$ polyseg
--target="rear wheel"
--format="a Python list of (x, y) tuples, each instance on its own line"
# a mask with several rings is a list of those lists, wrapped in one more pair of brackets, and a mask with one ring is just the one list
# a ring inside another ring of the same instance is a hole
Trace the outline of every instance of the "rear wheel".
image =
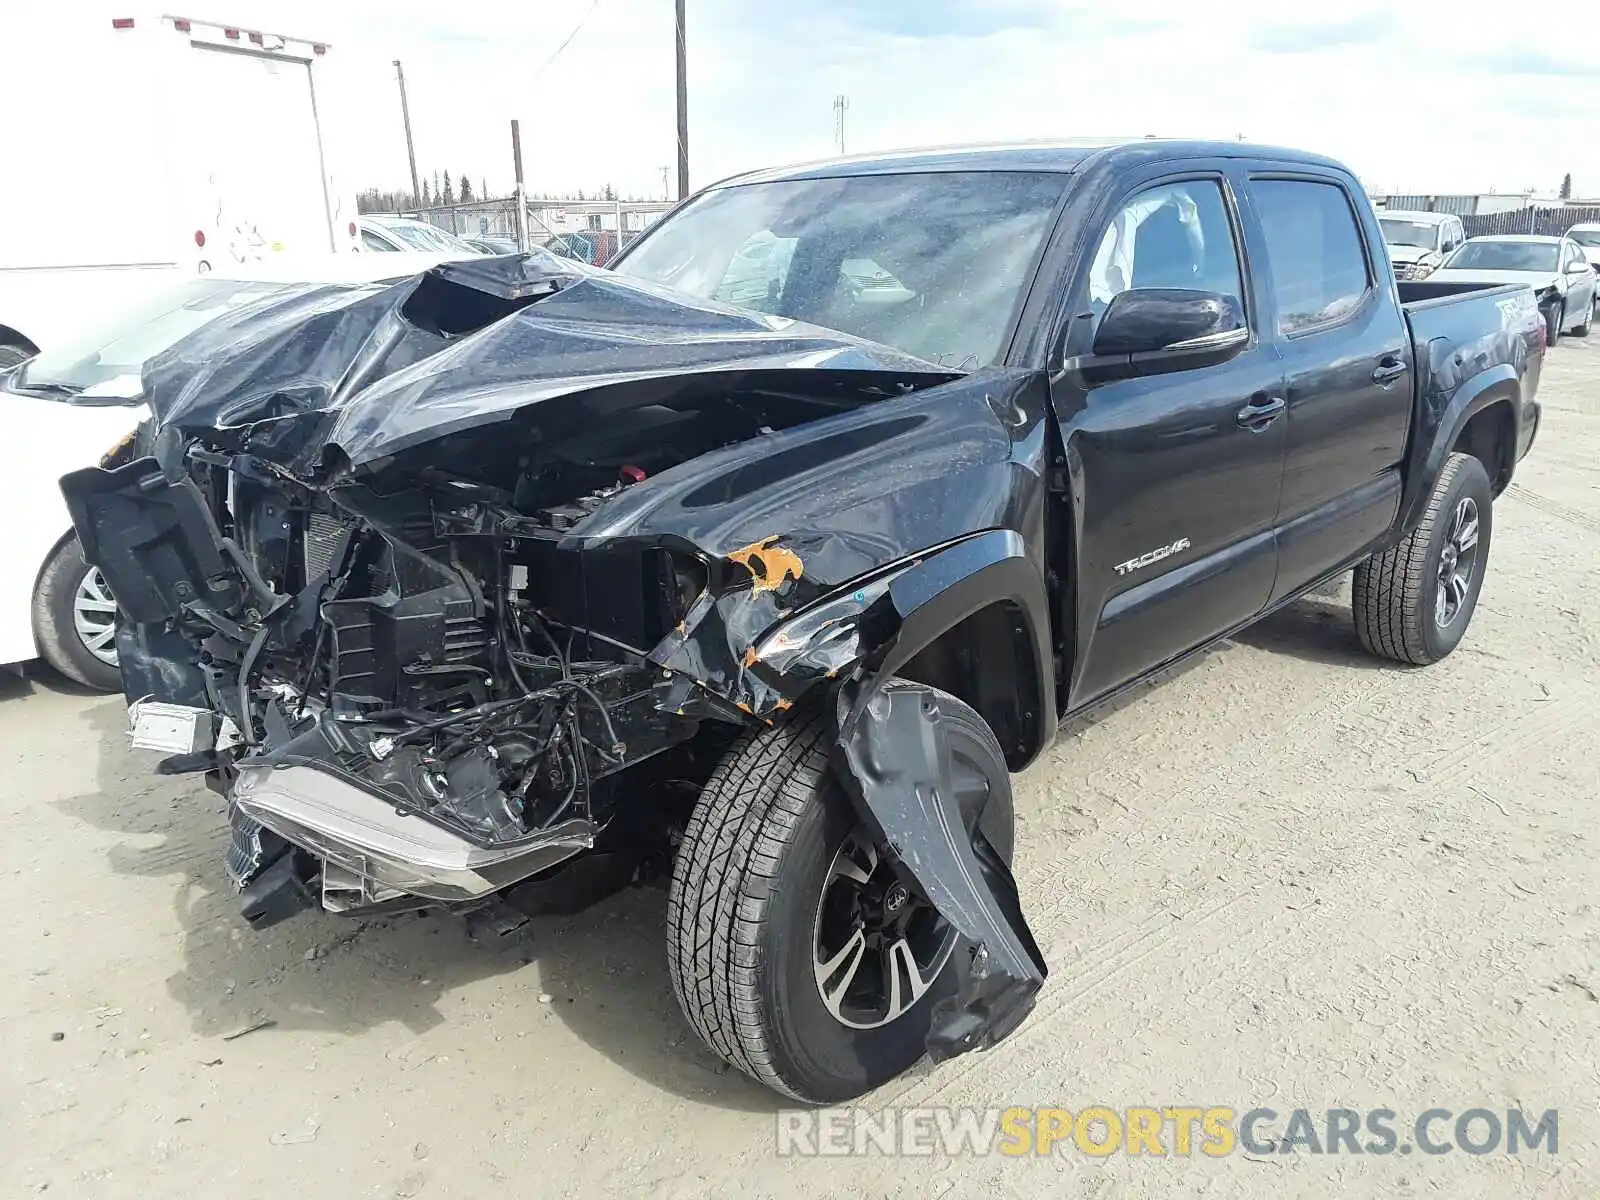
[(33, 624), (36, 643), (44, 659), (61, 674), (94, 690), (113, 692), (121, 688), (115, 639), (116, 606), (98, 570), (86, 563), (75, 535), (61, 544), (42, 570), (33, 600)]
[(1399, 545), (1358, 565), (1353, 578), (1353, 612), (1358, 635), (1369, 652), (1405, 663), (1424, 665), (1441, 660), (1459, 644), (1473, 615), (1486, 569), (1492, 530), (1492, 497), (1490, 481), (1479, 459), (1456, 452), (1448, 457), (1418, 528)]
[[(746, 734), (730, 749), (697, 802), (674, 868), (668, 915), (668, 961), (674, 988), (689, 1023), (722, 1059), (787, 1096), (827, 1104), (855, 1097), (900, 1075), (923, 1057), (933, 1005), (956, 986), (953, 962), (967, 948), (918, 891), (901, 877), (884, 847), (876, 844), (829, 770), (830, 724), (821, 714)], [(950, 740), (954, 765), (952, 784), (970, 835), (981, 833), (1004, 859), (1010, 859), (1014, 830), (1009, 774), (997, 740), (978, 714), (951, 695), (935, 693), (938, 716)]]

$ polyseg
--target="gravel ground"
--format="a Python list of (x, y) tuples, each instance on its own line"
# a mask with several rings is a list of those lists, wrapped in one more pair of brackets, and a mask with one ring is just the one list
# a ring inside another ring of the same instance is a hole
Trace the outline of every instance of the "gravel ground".
[(1600, 1195), (1600, 844), (1594, 824), (1600, 748), (1600, 339), (1563, 341), (1545, 369), (1541, 439), (1497, 509), (1491, 569), (1469, 638), (1450, 660), (1419, 672), (1366, 659), (1351, 633), (1347, 592), (1301, 603), (1067, 733), (1018, 783), (1020, 889), (1053, 973), (1032, 1019), (999, 1049), (920, 1071), (868, 1099), (871, 1106), (1154, 1105), (1393, 1108), (1406, 1120), (1428, 1107), (1560, 1110), (1559, 1153), (1484, 1156), (972, 1157), (801, 1159), (776, 1157), (776, 1098), (718, 1064), (681, 1021), (664, 972), (664, 893), (633, 890), (577, 917), (542, 921), (491, 946), (472, 942), (459, 920), (425, 916), (359, 924), (311, 914), (258, 936), (241, 924), (221, 869), (224, 824), (215, 797), (190, 782), (154, 778), (151, 757), (126, 750), (118, 701), (75, 694), (46, 676), (0, 683), (0, 819), (4, 828), (0, 1002), (1, 1194), (85, 1197), (484, 1197), (510, 1194), (860, 1196), (1573, 1197)]

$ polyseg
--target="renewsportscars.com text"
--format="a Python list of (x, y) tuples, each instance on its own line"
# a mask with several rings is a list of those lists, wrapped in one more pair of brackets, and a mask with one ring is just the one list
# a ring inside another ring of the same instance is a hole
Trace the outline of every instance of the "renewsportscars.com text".
[(1056, 1107), (858, 1109), (786, 1111), (777, 1114), (776, 1152), (781, 1156), (954, 1156), (996, 1154), (1013, 1157), (1061, 1155), (1173, 1157), (1250, 1155), (1410, 1155), (1559, 1153), (1558, 1110), (1546, 1110), (1536, 1116), (1518, 1109), (1432, 1107), (1408, 1118), (1387, 1107), (1364, 1110), (1345, 1108), (1277, 1110), (1261, 1106), (1241, 1112), (1230, 1106), (1092, 1106), (1076, 1110)]

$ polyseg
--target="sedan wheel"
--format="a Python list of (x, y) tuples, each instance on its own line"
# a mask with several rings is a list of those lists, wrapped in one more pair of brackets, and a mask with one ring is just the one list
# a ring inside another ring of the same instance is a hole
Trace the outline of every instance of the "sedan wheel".
[(85, 561), (77, 538), (71, 535), (63, 541), (41, 571), (33, 600), (33, 631), (40, 654), (54, 668), (68, 678), (96, 690), (110, 692), (121, 690), (116, 640), (116, 604), (99, 571)]
[(73, 617), (75, 630), (86, 650), (98, 660), (114, 668), (118, 662), (115, 639), (116, 629), (115, 621), (116, 605), (110, 594), (98, 569), (90, 568), (78, 585), (73, 601)]

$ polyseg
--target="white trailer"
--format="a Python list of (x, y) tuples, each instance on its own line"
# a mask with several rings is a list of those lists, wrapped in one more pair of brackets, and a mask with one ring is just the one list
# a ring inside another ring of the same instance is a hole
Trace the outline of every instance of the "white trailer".
[(338, 56), (328, 44), (252, 28), (177, 16), (118, 15), (101, 3), (43, 6), (7, 15), (7, 61), (0, 73), (0, 114), (4, 114), (7, 187), (0, 189), (0, 367), (59, 341), (91, 320), (148, 295), (155, 286), (284, 254), (343, 253), (358, 248), (354, 181), (337, 165), (346, 130), (330, 118), (326, 72)]

